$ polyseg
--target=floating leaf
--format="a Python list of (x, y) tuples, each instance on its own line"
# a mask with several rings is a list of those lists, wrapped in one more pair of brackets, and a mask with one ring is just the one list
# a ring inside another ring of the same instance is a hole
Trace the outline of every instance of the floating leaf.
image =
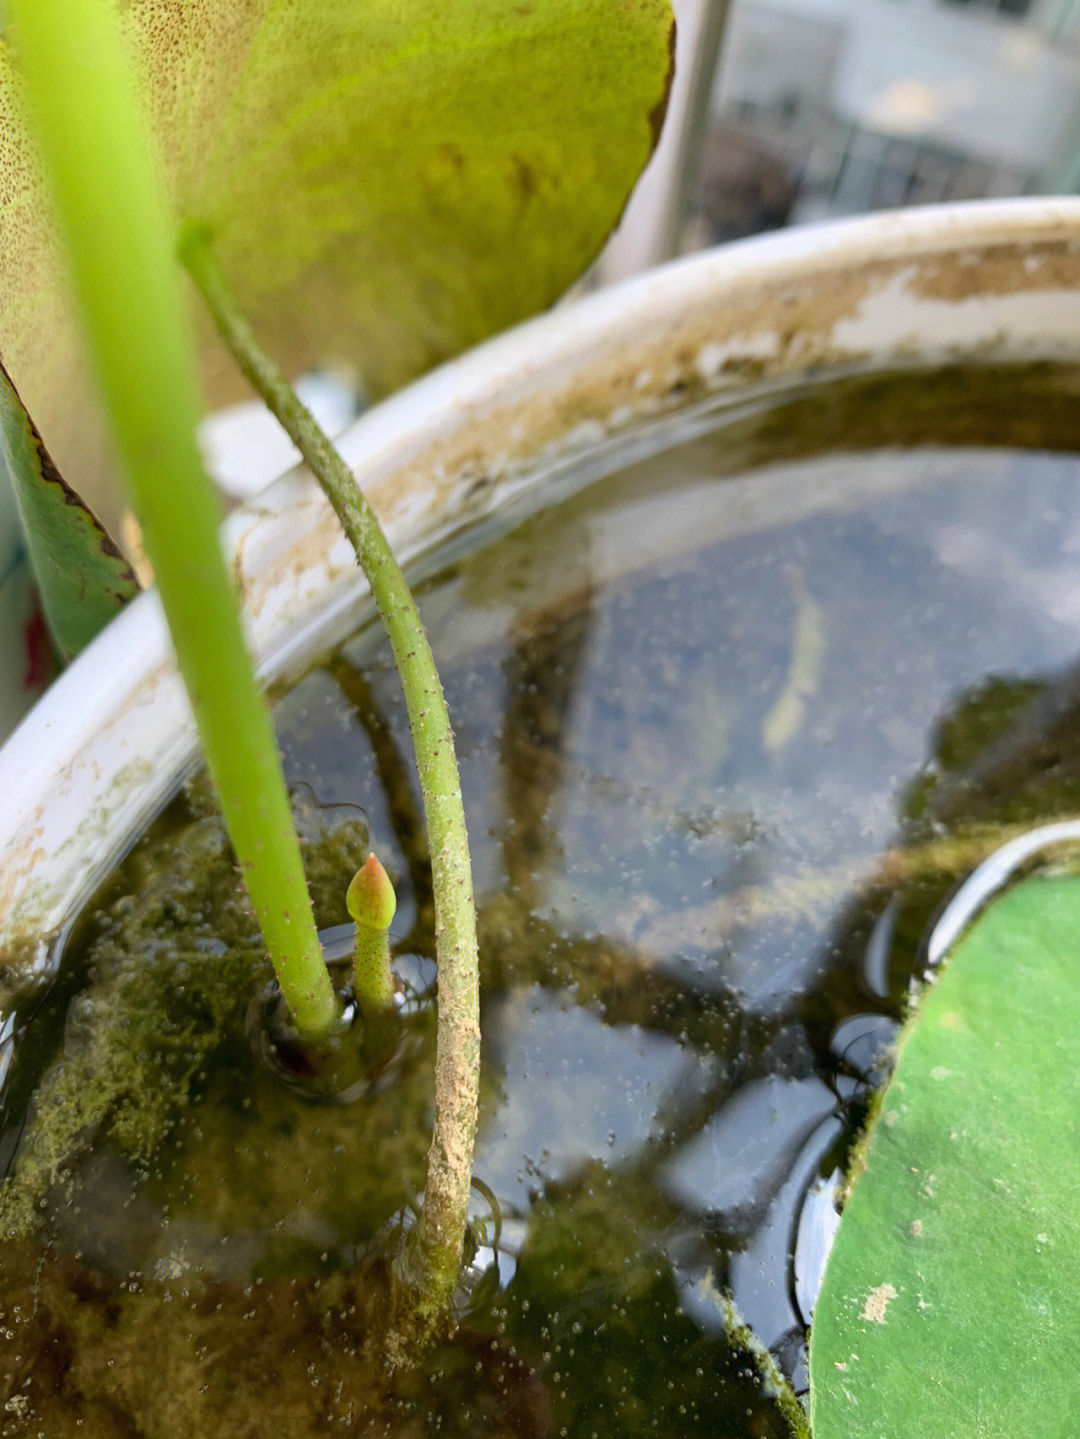
[(78, 653), (140, 588), (134, 573), (98, 520), (60, 476), (4, 367), (0, 363), (0, 447), (10, 475), (32, 565), (52, 637), (66, 659)]
[[(148, 107), (180, 221), (208, 226), (225, 273), (264, 344), (292, 374), (321, 361), (352, 365), (376, 394), (552, 301), (584, 268), (614, 225), (654, 142), (667, 96), (673, 23), (668, 0), (414, 0), (297, 0), (128, 0), (120, 7), (145, 85)], [(0, 51), (0, 350), (61, 471), (112, 525), (117, 509), (101, 479), (109, 468), (100, 426), (90, 417), (68, 301), (50, 241), (41, 178), (24, 130), (18, 73), (8, 48)], [(206, 325), (204, 340), (208, 397), (223, 399), (238, 381)], [(123, 255), (117, 255), (117, 285), (123, 294)]]
[(883, 1096), (860, 1173), (843, 1215), (814, 1315), (811, 1342), (812, 1429), (816, 1439), (933, 1435), (937, 1439), (1024, 1435), (1026, 1439), (1072, 1434), (1080, 1391), (1080, 1108), (1080, 875), (1029, 878), (996, 902), (961, 940), (902, 1036), (896, 1071)]

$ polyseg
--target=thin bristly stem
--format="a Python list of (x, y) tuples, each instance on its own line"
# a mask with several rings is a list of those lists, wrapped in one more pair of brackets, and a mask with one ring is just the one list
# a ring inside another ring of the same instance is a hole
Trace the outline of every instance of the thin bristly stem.
[(421, 1217), (395, 1269), (402, 1312), (411, 1316), (405, 1326), (420, 1336), (443, 1321), (460, 1274), (476, 1132), (480, 1054), (477, 945), (470, 856), (452, 731), (441, 684), (415, 602), (378, 522), (353, 475), (287, 381), (262, 350), (233, 297), (203, 228), (191, 227), (182, 240), (181, 257), (241, 370), (286, 430), (329, 499), (356, 552), (388, 634), (405, 694), (428, 826), (435, 902), (438, 973), (438, 1010), (434, 1129)]

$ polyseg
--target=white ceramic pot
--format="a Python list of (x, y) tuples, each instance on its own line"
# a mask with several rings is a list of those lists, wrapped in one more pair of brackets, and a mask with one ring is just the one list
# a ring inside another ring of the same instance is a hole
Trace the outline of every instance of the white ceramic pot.
[[(404, 561), (438, 538), (507, 502), (528, 508), (566, 481), (567, 461), (589, 451), (593, 477), (635, 450), (647, 434), (706, 397), (738, 399), (813, 375), (970, 361), (989, 363), (1080, 358), (1080, 199), (977, 204), (883, 215), (753, 239), (680, 261), (526, 324), (442, 368), (360, 418), (341, 443)], [(113, 622), (43, 697), (0, 751), (0, 955), (28, 957), (59, 931), (197, 759), (193, 728), (155, 596), (148, 593)], [(367, 591), (322, 495), (304, 473), (295, 471), (229, 520), (225, 538), (243, 589), (252, 642), (267, 680), (300, 670), (308, 655), (337, 641), (353, 626)]]

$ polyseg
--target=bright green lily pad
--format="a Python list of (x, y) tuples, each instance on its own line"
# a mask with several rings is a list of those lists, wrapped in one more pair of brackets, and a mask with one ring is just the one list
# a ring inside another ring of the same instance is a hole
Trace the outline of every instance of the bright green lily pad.
[[(670, 79), (673, 18), (666, 0), (373, 0), (126, 0), (120, 6), (138, 64), (178, 219), (208, 226), (225, 272), (265, 347), (290, 374), (323, 362), (353, 367), (370, 393), (379, 393), (553, 301), (586, 266), (615, 224), (656, 139)], [(0, 47), (0, 353), (61, 472), (112, 528), (117, 517), (102, 429), (88, 404), (71, 312), (51, 243), (41, 179), (24, 127), (19, 77), (9, 49)], [(211, 401), (229, 398), (239, 381), (206, 324), (204, 330), (205, 388)], [(121, 294), (124, 258), (116, 256)]]
[(902, 1036), (895, 1074), (887, 1089), (835, 1242), (814, 1316), (811, 1340), (811, 1410), (814, 1439), (934, 1435), (934, 1439), (1071, 1437), (1080, 1405), (1080, 1072), (1080, 876), (1047, 876), (1028, 879), (995, 903), (962, 939)]

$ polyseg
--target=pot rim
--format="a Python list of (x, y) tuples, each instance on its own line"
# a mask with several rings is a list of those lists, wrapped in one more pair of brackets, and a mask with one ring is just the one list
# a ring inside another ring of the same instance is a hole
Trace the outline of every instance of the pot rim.
[[(1080, 198), (1042, 198), (968, 203), (873, 215), (758, 236), (687, 257), (558, 308), (497, 337), (433, 372), (361, 416), (339, 441), (403, 562), (468, 520), (491, 510), (511, 488), (533, 485), (562, 456), (678, 408), (689, 394), (728, 395), (837, 368), (1080, 357)], [(194, 727), (154, 592), (134, 601), (57, 680), (0, 749), (0, 850), (0, 958), (40, 954), (45, 937), (56, 935), (196, 761)], [(297, 671), (303, 656), (337, 643), (354, 621), (367, 589), (329, 507), (305, 471), (297, 468), (231, 517), (223, 540), (242, 588), (251, 641), (261, 674), (269, 681)]]

